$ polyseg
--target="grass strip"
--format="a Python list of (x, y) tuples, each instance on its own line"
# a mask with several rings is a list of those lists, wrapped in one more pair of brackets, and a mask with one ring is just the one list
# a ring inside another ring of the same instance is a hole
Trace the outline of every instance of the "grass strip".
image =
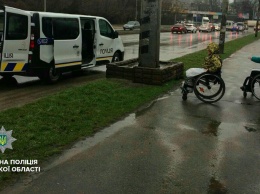
[[(0, 112), (1, 124), (7, 131), (13, 130), (12, 136), (17, 139), (12, 145), (14, 150), (6, 149), (4, 154), (0, 154), (0, 160), (7, 160), (16, 159), (20, 160), (24, 159), (28, 160), (30, 159), (37, 160), (41, 163), (47, 160), (52, 156), (71, 146), (74, 142), (92, 135), (99, 130), (129, 113), (135, 110), (142, 105), (154, 99), (172, 88), (177, 81), (171, 81), (161, 86), (156, 86), (137, 84), (131, 83), (125, 80), (109, 79), (101, 79), (89, 83), (83, 86), (71, 88), (65, 91), (44, 98), (36, 102), (28, 104), (20, 108), (13, 108)], [(253, 42), (259, 39), (259, 37), (255, 38), (253, 34), (225, 43), (225, 53), (221, 55), (223, 60), (244, 46)], [(192, 67), (197, 67), (202, 64), (207, 53), (203, 50), (172, 60), (175, 61), (182, 61), (185, 65), (185, 70)], [(0, 177), (1, 189), (16, 177), (22, 173), (1, 172)]]

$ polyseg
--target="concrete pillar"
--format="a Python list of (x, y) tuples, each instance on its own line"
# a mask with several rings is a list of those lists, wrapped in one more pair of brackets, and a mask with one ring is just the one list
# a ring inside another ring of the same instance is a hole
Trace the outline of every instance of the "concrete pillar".
[(141, 24), (140, 28), (139, 45), (139, 66), (142, 67), (159, 68), (159, 64), (160, 42), (160, 37), (161, 15), (161, 0), (141, 0)]
[(228, 7), (228, 0), (223, 0), (222, 5), (222, 15), (221, 26), (219, 40), (219, 50), (220, 54), (223, 54), (224, 52), (225, 37), (226, 31), (226, 22)]
[(258, 6), (257, 17), (256, 28), (255, 33), (255, 37), (259, 36), (258, 35), (258, 31), (259, 31), (258, 27), (259, 23), (260, 9), (260, 0), (258, 2)]

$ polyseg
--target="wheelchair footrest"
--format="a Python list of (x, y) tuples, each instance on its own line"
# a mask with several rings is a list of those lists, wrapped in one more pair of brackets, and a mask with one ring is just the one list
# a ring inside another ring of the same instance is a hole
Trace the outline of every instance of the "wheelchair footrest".
[(250, 90), (252, 89), (247, 86), (241, 86), (240, 89), (245, 92), (253, 92)]

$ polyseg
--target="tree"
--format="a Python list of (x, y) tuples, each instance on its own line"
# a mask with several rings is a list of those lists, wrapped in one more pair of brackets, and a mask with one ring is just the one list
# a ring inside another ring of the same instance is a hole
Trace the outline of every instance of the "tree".
[(183, 3), (178, 0), (163, 0), (162, 3), (162, 12), (167, 12), (171, 14), (172, 15), (174, 15), (174, 23), (176, 23), (177, 18), (177, 14), (182, 13), (183, 11)]

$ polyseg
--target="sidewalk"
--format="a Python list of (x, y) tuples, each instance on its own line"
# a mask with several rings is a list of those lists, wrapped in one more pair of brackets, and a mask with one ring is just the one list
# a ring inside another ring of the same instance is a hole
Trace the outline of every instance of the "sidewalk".
[(66, 193), (107, 194), (136, 194), (193, 193), (198, 194), (211, 192), (222, 193), (248, 193), (252, 194), (260, 193), (260, 173), (259, 169), (260, 163), (260, 117), (258, 113), (260, 108), (260, 102), (250, 95), (244, 100), (242, 92), (239, 88), (242, 84), (246, 76), (250, 74), (251, 68), (260, 68), (260, 64), (252, 63), (247, 57), (254, 55), (259, 55), (260, 41), (256, 41), (240, 50), (224, 61), (223, 66), (222, 76), (226, 84), (226, 93), (220, 101), (212, 105), (203, 103), (196, 98), (194, 94), (189, 95), (187, 101), (182, 101), (180, 89), (171, 91), (163, 97), (153, 102), (148, 106), (137, 112), (131, 114), (126, 118), (101, 131), (94, 136), (76, 144), (73, 148), (44, 168), (40, 174), (33, 175), (1, 193), (52, 194)]

